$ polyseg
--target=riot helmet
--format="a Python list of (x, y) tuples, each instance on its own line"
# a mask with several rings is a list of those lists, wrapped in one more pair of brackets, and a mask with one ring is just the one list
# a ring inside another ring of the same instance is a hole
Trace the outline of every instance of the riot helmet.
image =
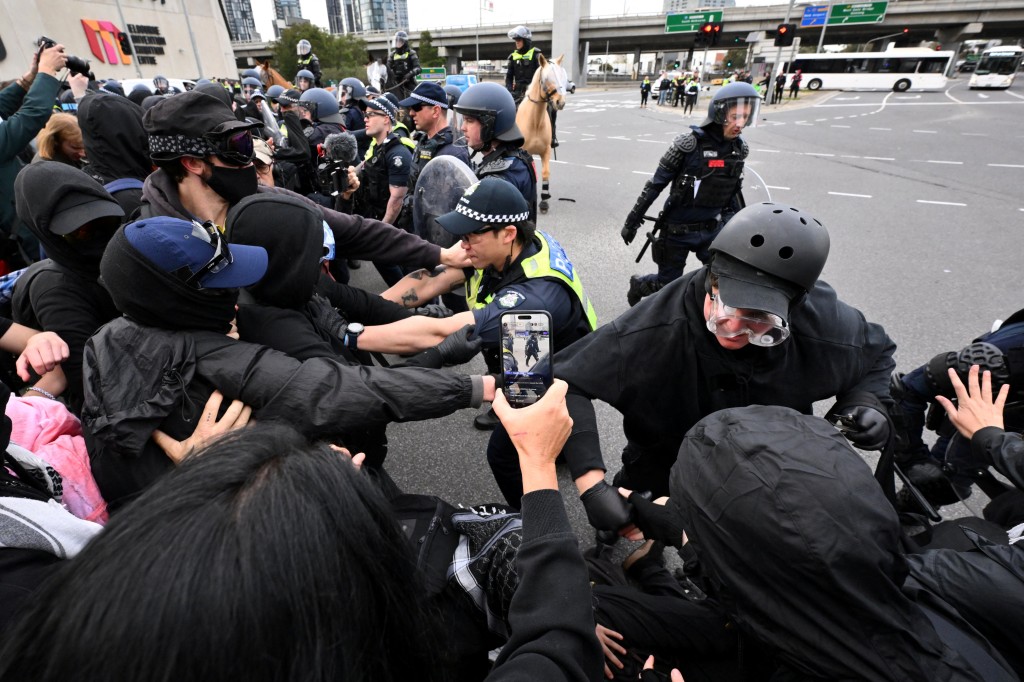
[(532, 43), (532, 32), (525, 25), (519, 25), (508, 32), (508, 38), (514, 41), (518, 40), (522, 40), (524, 44), (524, 48), (529, 48)]
[(462, 95), (454, 108), (459, 114), (477, 119), (481, 122), (481, 137), (485, 147), (494, 139), (522, 144), (523, 136), (516, 123), (516, 105), (511, 93), (496, 82), (482, 82), (470, 86)]
[(341, 81), (339, 89), (339, 96), (342, 103), (348, 104), (353, 101), (362, 100), (367, 98), (367, 90), (363, 83), (358, 78), (352, 77), (348, 77)]
[(446, 93), (449, 107), (451, 107), (458, 103), (462, 93), (462, 91), (458, 86), (451, 84), (446, 84), (443, 88)]
[(258, 78), (251, 77), (245, 77), (242, 81), (242, 89), (243, 97), (248, 101), (256, 91), (261, 90), (262, 84)]
[(257, 79), (261, 78), (260, 72), (254, 68), (249, 68), (242, 72), (242, 78), (252, 77)]
[(394, 36), (394, 44), (396, 49), (403, 47), (408, 43), (408, 34), (404, 31), (397, 31)]
[(790, 305), (812, 289), (821, 273), (829, 254), (830, 240), (827, 230), (817, 219), (797, 208), (782, 204), (766, 202), (749, 206), (736, 213), (722, 229), (709, 247), (712, 257), (708, 272), (718, 278), (719, 293), (725, 304), (734, 308), (761, 311), (778, 316), (785, 322), (788, 318)]
[(315, 86), (315, 77), (313, 73), (306, 69), (300, 69), (296, 75), (296, 83), (299, 89), (305, 91)]
[(312, 88), (302, 93), (299, 101), (309, 107), (314, 121), (343, 124), (344, 120), (340, 114), (338, 102), (332, 94), (323, 88)]
[(296, 51), (297, 49), (297, 55), (301, 57), (305, 57), (311, 53), (312, 49), (311, 43), (305, 39), (301, 39), (297, 44)]
[(161, 75), (157, 75), (153, 80), (154, 86), (157, 92), (162, 94), (168, 92), (169, 88), (169, 82), (166, 77)]
[(267, 89), (266, 95), (268, 99), (275, 102), (278, 96), (285, 92), (285, 88), (280, 85), (276, 84), (271, 86)]
[(730, 111), (737, 107), (749, 107), (749, 113), (743, 127), (744, 129), (756, 127), (761, 99), (759, 94), (751, 84), (744, 82), (735, 82), (722, 87), (715, 94), (709, 103), (707, 118), (700, 124), (702, 128), (712, 123), (723, 125), (727, 122)]

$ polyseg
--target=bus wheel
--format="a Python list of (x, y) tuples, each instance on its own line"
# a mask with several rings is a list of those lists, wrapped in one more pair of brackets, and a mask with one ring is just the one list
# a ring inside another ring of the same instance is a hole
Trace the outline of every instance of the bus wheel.
[(893, 89), (896, 92), (906, 92), (911, 86), (911, 82), (907, 79), (900, 79), (894, 84)]
[(821, 89), (822, 85), (822, 81), (816, 78), (811, 80), (810, 80), (807, 86), (808, 90), (815, 91)]

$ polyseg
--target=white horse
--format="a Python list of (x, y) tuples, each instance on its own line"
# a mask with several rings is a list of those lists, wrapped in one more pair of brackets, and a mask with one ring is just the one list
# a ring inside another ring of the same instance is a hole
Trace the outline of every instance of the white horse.
[(523, 147), (528, 153), (541, 156), (542, 168), (542, 189), (539, 207), (540, 213), (547, 213), (549, 206), (548, 201), (550, 197), (549, 188), (551, 148), (551, 124), (547, 110), (549, 105), (560, 111), (565, 107), (565, 95), (568, 82), (566, 71), (561, 65), (564, 55), (559, 56), (555, 61), (549, 61), (542, 54), (539, 58), (540, 67), (536, 71), (523, 99), (517, 110), (516, 123), (525, 139)]

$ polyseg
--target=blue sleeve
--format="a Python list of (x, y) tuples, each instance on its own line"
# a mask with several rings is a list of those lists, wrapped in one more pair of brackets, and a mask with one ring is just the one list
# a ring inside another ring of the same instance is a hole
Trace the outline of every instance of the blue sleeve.
[(442, 147), (438, 152), (436, 156), (451, 156), (458, 159), (467, 165), (470, 165), (470, 157), (468, 152), (468, 148), (458, 146), (454, 144), (449, 144)]
[(500, 343), (500, 318), (502, 314), (519, 310), (545, 310), (552, 316), (552, 329), (559, 329), (572, 314), (573, 310), (572, 302), (559, 284), (545, 280), (534, 280), (519, 283), (502, 288), (485, 308), (473, 310), (476, 326), (476, 335), (482, 338), (485, 347), (497, 347)]
[(409, 176), (412, 165), (412, 155), (410, 150), (403, 144), (395, 144), (386, 152), (385, 157), (388, 173), (388, 185), (406, 187), (408, 184)]
[(518, 160), (508, 170), (495, 175), (506, 180), (517, 187), (528, 203), (532, 201), (535, 193), (533, 178), (530, 169), (526, 167), (526, 163)]

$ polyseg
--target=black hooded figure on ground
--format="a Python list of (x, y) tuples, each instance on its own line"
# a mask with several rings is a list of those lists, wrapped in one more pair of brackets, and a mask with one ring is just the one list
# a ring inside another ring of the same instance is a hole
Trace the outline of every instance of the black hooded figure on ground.
[[(1022, 548), (975, 541), (982, 553), (993, 556), (987, 572), (964, 572), (937, 585), (926, 558), (951, 550), (904, 556), (900, 520), (866, 463), (839, 432), (822, 419), (783, 407), (754, 406), (724, 410), (702, 419), (686, 436), (670, 476), (670, 500), (665, 508), (640, 500), (638, 522), (652, 536), (695, 552), (706, 585), (731, 614), (742, 634), (765, 647), (766, 660), (744, 662), (748, 668), (763, 673), (776, 667), (772, 680), (1018, 680), (998, 649), (980, 633), (994, 630), (1013, 649), (1019, 650), (1019, 639), (1021, 612)], [(969, 618), (952, 607), (941, 588), (976, 595), (992, 608), (987, 613)]]
[(123, 97), (100, 94), (82, 99), (78, 111), (78, 118), (89, 163), (85, 171), (99, 181), (121, 206), (126, 216), (130, 216), (141, 205), (143, 182), (154, 169), (149, 159), (148, 138), (142, 123), (143, 112), (140, 107)]
[(203, 405), (214, 390), (248, 405), (257, 421), (284, 420), (312, 439), (391, 423), (442, 416), (493, 398), (494, 378), (459, 376), (446, 371), (409, 368), (398, 370), (348, 366), (334, 359), (314, 358), (301, 362), (269, 348), (236, 340), (230, 335), (240, 288), (257, 283), (267, 270), (267, 252), (261, 247), (229, 244), (214, 223), (157, 217), (136, 221), (119, 230), (110, 241), (101, 263), (101, 276), (123, 316), (104, 326), (87, 342), (84, 363), (85, 402), (83, 424), (94, 476), (111, 509), (116, 509), (173, 466), (151, 437), (158, 428), (173, 439), (186, 440), (194, 432)]
[[(14, 183), (19, 218), (39, 240), (48, 258), (32, 265), (16, 282), (12, 299), (13, 316), (16, 322), (32, 328), (55, 332), (68, 343), (71, 356), (61, 365), (68, 383), (62, 395), (72, 413), (80, 414), (83, 399), (82, 366), (83, 352), (87, 339), (104, 324), (120, 315), (108, 291), (99, 281), (101, 257), (109, 240), (120, 224), (125, 213), (112, 196), (84, 172), (58, 162), (40, 161), (25, 168)], [(86, 99), (118, 98), (114, 95), (93, 95)]]

